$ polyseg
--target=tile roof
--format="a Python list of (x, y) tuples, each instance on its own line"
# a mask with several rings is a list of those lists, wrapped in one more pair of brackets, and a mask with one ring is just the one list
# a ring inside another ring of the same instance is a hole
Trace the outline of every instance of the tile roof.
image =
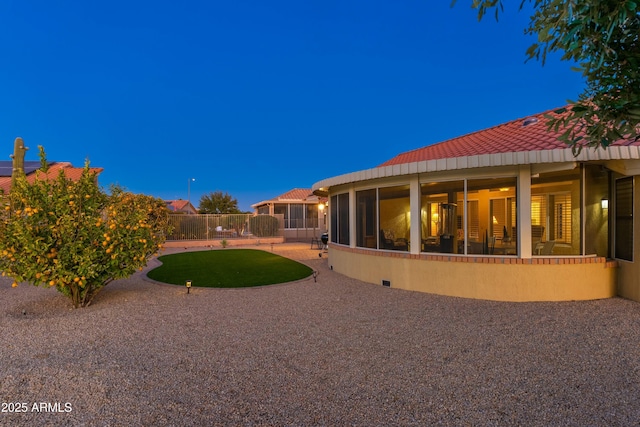
[(188, 201), (186, 200), (169, 200), (165, 202), (169, 205), (178, 209), (184, 208), (188, 203)]
[[(167, 207), (168, 208), (173, 211), (179, 211), (186, 208), (190, 203), (189, 201), (180, 199), (181, 200), (165, 200)], [(190, 207), (194, 210), (196, 209), (192, 206)]]
[[(544, 116), (551, 113), (556, 109), (518, 119), (486, 129), (438, 143), (402, 153), (378, 166), (389, 166), (429, 160), (434, 160), (479, 155), (559, 149), (564, 149), (568, 146), (557, 139), (561, 131), (556, 132), (547, 128), (548, 119)], [(633, 142), (627, 141), (619, 141), (612, 146), (629, 145), (640, 145), (640, 141)]]
[(310, 197), (316, 197), (312, 193), (311, 189), (295, 188), (281, 195), (276, 197), (276, 200), (282, 201), (285, 200), (306, 200)]
[(272, 199), (262, 201), (251, 205), (254, 208), (265, 205), (270, 203), (281, 202), (293, 202), (308, 201), (310, 200), (314, 203), (324, 203), (327, 199), (322, 197), (318, 197), (314, 195), (311, 189), (303, 188), (295, 188), (291, 190), (276, 197)]
[[(82, 175), (84, 168), (73, 167), (70, 162), (55, 162), (50, 165), (47, 174), (45, 175), (40, 171), (34, 171), (27, 174), (27, 178), (28, 182), (33, 183), (36, 179), (47, 180), (52, 180), (58, 177), (61, 170), (67, 179), (74, 181), (78, 181)], [(4, 192), (5, 195), (10, 193), (12, 177), (0, 176), (0, 187)], [(90, 171), (98, 175), (103, 171), (103, 168), (90, 168)]]

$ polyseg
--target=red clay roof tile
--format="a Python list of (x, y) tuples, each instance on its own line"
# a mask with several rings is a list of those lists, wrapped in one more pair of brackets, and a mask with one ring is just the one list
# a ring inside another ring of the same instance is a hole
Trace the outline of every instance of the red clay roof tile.
[(190, 202), (186, 200), (179, 199), (177, 200), (165, 200), (166, 207), (170, 210), (176, 212), (196, 212), (197, 210)]
[(313, 196), (311, 189), (307, 189), (295, 188), (281, 195), (276, 198), (278, 200), (306, 200), (308, 197)]
[[(554, 109), (531, 116), (515, 120), (483, 130), (417, 149), (402, 153), (383, 163), (379, 166), (388, 166), (430, 160), (490, 154), (558, 149), (568, 148), (564, 143), (558, 140), (561, 131), (555, 132), (547, 128), (547, 120), (544, 116), (553, 112)], [(640, 145), (640, 141), (619, 141), (612, 145)]]
[(270, 203), (285, 202), (296, 202), (309, 201), (312, 197), (315, 204), (317, 198), (317, 203), (323, 203), (327, 201), (327, 197), (319, 197), (313, 194), (312, 189), (300, 188), (295, 188), (274, 198), (269, 200), (262, 201), (252, 205), (253, 209)]

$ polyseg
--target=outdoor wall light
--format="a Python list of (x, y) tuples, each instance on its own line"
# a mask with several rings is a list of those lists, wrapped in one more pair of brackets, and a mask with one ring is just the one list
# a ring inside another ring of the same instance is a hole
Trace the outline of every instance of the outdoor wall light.
[(318, 207), (320, 211), (323, 211), (325, 207), (326, 206), (322, 203), (319, 203)]
[(190, 293), (190, 289), (192, 284), (192, 281), (191, 280), (187, 280), (186, 283), (187, 292), (188, 294)]
[(609, 201), (607, 198), (603, 198), (601, 201), (601, 206), (603, 210), (606, 209), (608, 209)]

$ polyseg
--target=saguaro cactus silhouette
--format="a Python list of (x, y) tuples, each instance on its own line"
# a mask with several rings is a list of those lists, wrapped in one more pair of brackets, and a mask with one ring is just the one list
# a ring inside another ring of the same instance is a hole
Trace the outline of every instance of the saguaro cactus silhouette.
[(29, 148), (25, 146), (22, 137), (17, 137), (14, 142), (14, 154), (11, 155), (12, 161), (12, 181), (14, 181), (19, 171), (24, 174), (24, 161), (26, 152)]

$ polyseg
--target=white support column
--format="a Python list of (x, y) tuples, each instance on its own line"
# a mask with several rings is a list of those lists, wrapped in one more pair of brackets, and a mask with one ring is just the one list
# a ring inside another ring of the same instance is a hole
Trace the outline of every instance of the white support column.
[(531, 170), (529, 165), (520, 165), (517, 183), (517, 222), (518, 234), (517, 238), (518, 246), (518, 252), (521, 258), (532, 258), (531, 225), (532, 220), (531, 215)]
[(463, 207), (463, 236), (465, 236), (463, 240), (463, 249), (462, 254), (467, 255), (468, 251), (469, 244), (464, 244), (465, 242), (469, 242), (468, 226), (469, 218), (468, 205), (469, 207), (468, 198), (468, 179), (465, 178), (463, 188), (464, 188), (463, 193), (464, 193), (463, 202), (464, 206)]
[(410, 179), (410, 244), (411, 242), (410, 253), (415, 254), (419, 254), (421, 250), (421, 199), (419, 177), (416, 175)]
[(327, 206), (325, 207), (326, 211), (326, 216), (327, 220), (326, 225), (327, 230), (326, 230), (329, 236), (329, 242), (332, 242), (332, 239), (335, 238), (332, 234), (332, 230), (331, 223), (332, 222), (331, 215), (331, 210), (333, 207), (333, 203), (331, 197), (333, 196), (330, 194), (328, 194), (327, 199)]
[(355, 190), (352, 186), (349, 190), (349, 237), (350, 237), (349, 241), (349, 245), (352, 249), (356, 247), (356, 226), (357, 222), (356, 215), (356, 197)]

